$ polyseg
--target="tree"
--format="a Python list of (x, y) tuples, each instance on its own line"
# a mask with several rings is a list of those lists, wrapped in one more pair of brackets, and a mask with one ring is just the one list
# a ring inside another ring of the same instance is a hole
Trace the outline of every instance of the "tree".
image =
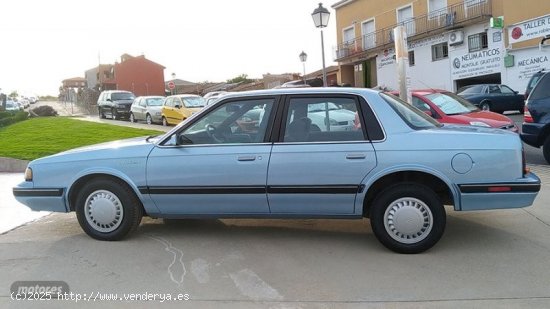
[(227, 80), (227, 83), (249, 83), (253, 82), (253, 80), (246, 78), (249, 76), (246, 74), (242, 74), (232, 79)]
[(9, 94), (9, 98), (10, 97), (14, 98), (19, 97), (18, 92), (15, 90), (13, 91)]

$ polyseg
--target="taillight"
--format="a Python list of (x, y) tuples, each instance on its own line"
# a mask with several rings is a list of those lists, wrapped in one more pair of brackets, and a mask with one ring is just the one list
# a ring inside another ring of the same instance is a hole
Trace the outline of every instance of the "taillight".
[(524, 110), (524, 122), (531, 123), (533, 123), (534, 122), (532, 116), (529, 111), (527, 105), (525, 105)]

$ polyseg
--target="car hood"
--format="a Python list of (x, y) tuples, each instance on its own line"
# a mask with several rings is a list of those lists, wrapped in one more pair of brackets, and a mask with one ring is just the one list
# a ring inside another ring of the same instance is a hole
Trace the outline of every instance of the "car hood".
[(98, 144), (76, 148), (38, 159), (33, 161), (32, 164), (37, 164), (78, 161), (101, 160), (108, 160), (125, 158), (146, 157), (155, 145), (151, 140), (147, 141), (147, 137), (144, 136), (130, 139), (120, 140)]
[(486, 111), (479, 111), (477, 112), (473, 112), (465, 114), (455, 115), (448, 115), (448, 116), (460, 122), (465, 124), (469, 124), (475, 121), (483, 122), (489, 125), (494, 128), (500, 128), (504, 126), (512, 125), (515, 123), (511, 119), (503, 115), (497, 113)]

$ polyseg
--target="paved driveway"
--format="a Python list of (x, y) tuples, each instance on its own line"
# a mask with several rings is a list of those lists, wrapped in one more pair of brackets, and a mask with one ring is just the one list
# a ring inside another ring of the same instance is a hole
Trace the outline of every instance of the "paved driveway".
[[(125, 241), (103, 242), (91, 239), (82, 232), (73, 214), (53, 214), (0, 236), (0, 308), (28, 306), (30, 302), (10, 300), (9, 287), (16, 280), (61, 280), (67, 282), (72, 292), (81, 297), (93, 297), (95, 301), (85, 302), (87, 306), (115, 308), (121, 305), (143, 308), (160, 306), (159, 299), (145, 302), (125, 300), (128, 295), (154, 293), (175, 298), (179, 295), (190, 299), (169, 302), (169, 307), (206, 308), (514, 308), (548, 308), (550, 300), (550, 193), (549, 181), (545, 185), (534, 206), (523, 209), (456, 213), (449, 209), (447, 229), (441, 241), (429, 251), (418, 255), (401, 255), (390, 252), (377, 242), (367, 220), (175, 220), (144, 219), (137, 233)], [(75, 300), (42, 301), (39, 306), (55, 308), (76, 306)], [(543, 181), (550, 180), (547, 166), (533, 166), (534, 171), (544, 176)], [(107, 296), (121, 298), (116, 301), (100, 301)]]

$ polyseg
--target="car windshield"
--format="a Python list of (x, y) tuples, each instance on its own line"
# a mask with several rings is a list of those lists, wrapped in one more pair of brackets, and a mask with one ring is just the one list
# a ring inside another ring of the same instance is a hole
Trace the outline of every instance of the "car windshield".
[(158, 98), (151, 98), (147, 99), (147, 105), (150, 106), (162, 106), (163, 104), (164, 98), (160, 98), (160, 97)]
[(458, 93), (459, 94), (469, 94), (482, 93), (483, 91), (483, 87), (482, 85), (478, 85), (476, 86), (469, 86), (465, 88), (460, 90)]
[(407, 103), (403, 101), (399, 98), (393, 95), (386, 93), (380, 93), (380, 95), (392, 108), (411, 128), (416, 129), (428, 129), (442, 126), (441, 124), (412, 105)]
[(131, 93), (114, 93), (111, 95), (111, 99), (114, 100), (134, 100), (135, 98), (135, 96)]
[(308, 107), (308, 112), (319, 112), (329, 110), (336, 110), (340, 109), (336, 104), (329, 102), (325, 102), (327, 103), (323, 103), (309, 104)]
[(203, 107), (205, 106), (205, 102), (204, 98), (200, 97), (183, 97), (182, 100), (185, 107)]
[(450, 93), (432, 93), (424, 96), (436, 105), (447, 115), (453, 115), (470, 113), (478, 110), (478, 108), (464, 99), (454, 94)]

